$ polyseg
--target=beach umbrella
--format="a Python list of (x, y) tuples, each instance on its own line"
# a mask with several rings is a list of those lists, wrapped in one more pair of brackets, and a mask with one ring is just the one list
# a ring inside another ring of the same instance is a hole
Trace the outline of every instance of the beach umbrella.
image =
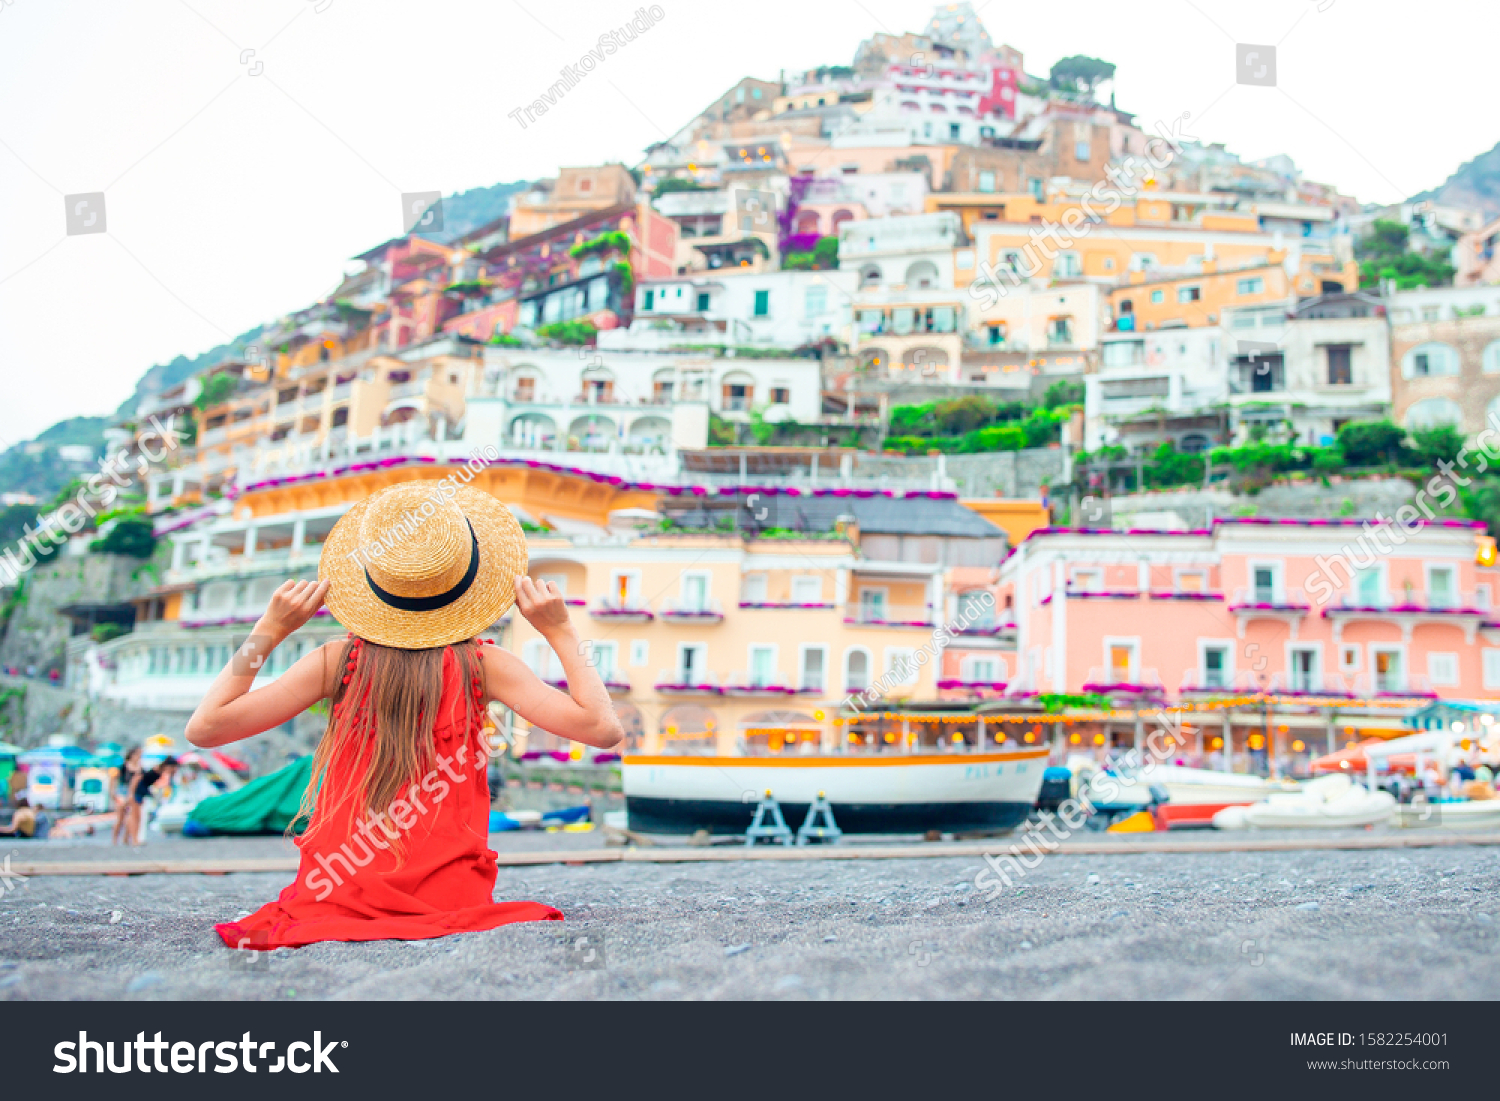
[(22, 753), (19, 757), (20, 762), (27, 765), (38, 764), (53, 764), (78, 765), (87, 760), (91, 755), (76, 746), (47, 746)]

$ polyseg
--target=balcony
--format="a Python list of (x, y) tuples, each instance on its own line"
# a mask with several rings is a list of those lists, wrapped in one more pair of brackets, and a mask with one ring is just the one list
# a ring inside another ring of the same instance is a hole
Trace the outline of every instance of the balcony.
[(1166, 694), (1156, 669), (1131, 669), (1108, 666), (1091, 667), (1088, 679), (1082, 686), (1082, 692), (1104, 695), (1143, 698), (1159, 698)]
[(1189, 670), (1184, 676), (1178, 691), (1179, 696), (1202, 695), (1221, 695), (1236, 694), (1245, 690), (1236, 686), (1233, 679), (1223, 670)]
[(1285, 696), (1327, 697), (1353, 698), (1354, 694), (1343, 677), (1303, 671), (1293, 671), (1274, 674), (1270, 679), (1269, 691), (1273, 694)]
[(769, 697), (798, 695), (798, 690), (794, 688), (788, 680), (779, 674), (751, 671), (734, 673), (727, 678), (722, 689), (723, 695), (747, 697)]
[(1435, 699), (1439, 696), (1432, 688), (1429, 678), (1423, 675), (1407, 674), (1400, 671), (1389, 671), (1362, 675), (1355, 679), (1354, 692), (1359, 697), (1394, 698), (1422, 698)]
[(666, 695), (699, 696), (721, 696), (723, 692), (714, 673), (701, 673), (690, 670), (675, 669), (660, 671), (653, 686), (657, 694)]
[(604, 598), (588, 608), (589, 614), (593, 618), (615, 622), (640, 623), (651, 621), (656, 617), (645, 603), (634, 598), (622, 600), (615, 598)]
[(980, 693), (988, 691), (1005, 692), (1010, 682), (978, 680), (960, 677), (939, 679), (936, 683), (936, 687), (940, 690), (948, 690), (965, 691), (971, 693)]
[(835, 607), (834, 603), (824, 602), (793, 602), (783, 601), (779, 602), (763, 601), (739, 601), (737, 607), (743, 610), (747, 609), (764, 610), (827, 610)]
[(1305, 614), (1311, 610), (1311, 605), (1301, 589), (1281, 589), (1258, 586), (1236, 589), (1229, 604), (1229, 610), (1234, 613)]
[(1334, 598), (1320, 613), (1332, 622), (1335, 643), (1341, 641), (1344, 624), (1362, 618), (1397, 624), (1408, 643), (1411, 630), (1419, 623), (1450, 623), (1464, 630), (1466, 644), (1473, 645), (1477, 630), (1494, 611), (1474, 593), (1445, 590), (1407, 590), (1398, 596), (1384, 593), (1343, 593)]
[(860, 603), (845, 605), (843, 619), (844, 625), (887, 628), (931, 629), (937, 625), (934, 611), (931, 606), (908, 606)]
[(659, 613), (662, 620), (668, 622), (714, 624), (721, 623), (724, 617), (722, 607), (718, 601), (710, 599), (694, 600), (678, 600), (665, 602)]

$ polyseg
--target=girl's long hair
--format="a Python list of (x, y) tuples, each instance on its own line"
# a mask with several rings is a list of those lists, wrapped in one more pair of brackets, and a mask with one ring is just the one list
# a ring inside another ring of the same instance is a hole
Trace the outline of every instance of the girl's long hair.
[[(336, 812), (349, 803), (354, 818), (386, 813), (397, 799), (437, 766), (434, 738), (442, 697), (445, 654), (451, 649), (458, 665), (458, 693), (450, 720), (461, 727), (477, 749), (485, 708), (470, 686), (484, 683), (478, 642), (467, 641), (436, 649), (402, 650), (351, 637), (339, 657), (339, 683), (331, 698), (327, 729), (314, 754), (312, 774), (291, 830), (299, 820), (309, 820), (308, 834), (335, 819)], [(327, 782), (331, 773), (354, 778), (344, 786)], [(401, 854), (400, 832), (392, 839), (392, 851)]]

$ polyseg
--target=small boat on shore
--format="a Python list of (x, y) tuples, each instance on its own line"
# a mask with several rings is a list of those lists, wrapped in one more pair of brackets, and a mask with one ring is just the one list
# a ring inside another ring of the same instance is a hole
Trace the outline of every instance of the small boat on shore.
[(1380, 824), (1392, 818), (1397, 808), (1396, 799), (1385, 791), (1371, 791), (1351, 781), (1347, 775), (1335, 774), (1308, 782), (1295, 792), (1272, 794), (1263, 800), (1250, 805), (1228, 807), (1213, 815), (1213, 825), (1220, 829), (1273, 828), (1315, 829), (1334, 828), (1357, 828)]
[(1397, 825), (1407, 828), (1479, 829), (1500, 827), (1500, 799), (1415, 802), (1397, 807)]
[(630, 830), (661, 833), (744, 832), (750, 825), (762, 794), (771, 791), (791, 828), (795, 830), (821, 792), (826, 795), (839, 827), (847, 833), (899, 833), (1010, 829), (1023, 822), (1037, 802), (1049, 751), (1029, 747), (1010, 751), (952, 754), (899, 754), (779, 756), (625, 756), (622, 763), (623, 785)]

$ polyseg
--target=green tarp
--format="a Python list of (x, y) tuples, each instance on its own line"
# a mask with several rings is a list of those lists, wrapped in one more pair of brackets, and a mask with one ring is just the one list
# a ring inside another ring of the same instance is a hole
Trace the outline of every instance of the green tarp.
[[(312, 756), (305, 756), (270, 774), (256, 779), (238, 790), (202, 800), (191, 812), (189, 821), (215, 834), (282, 834), (298, 812), (303, 793), (310, 781), (312, 772)], [(306, 820), (298, 823), (297, 833), (306, 827)]]

